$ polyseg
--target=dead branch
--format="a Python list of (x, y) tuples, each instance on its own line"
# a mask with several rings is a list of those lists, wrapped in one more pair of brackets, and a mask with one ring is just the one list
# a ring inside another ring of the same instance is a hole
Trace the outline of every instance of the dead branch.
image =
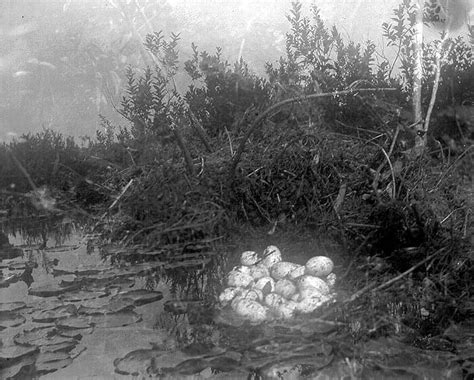
[(194, 167), (190, 153), (186, 146), (184, 139), (179, 129), (179, 127), (174, 124), (173, 123), (170, 127), (171, 130), (176, 139), (178, 145), (182, 153), (185, 160), (186, 166), (189, 174), (194, 177), (195, 173)]
[(191, 125), (208, 152), (212, 154), (213, 150), (209, 142), (209, 139), (202, 125), (194, 114), (190, 109), (188, 113), (188, 114), (191, 121)]

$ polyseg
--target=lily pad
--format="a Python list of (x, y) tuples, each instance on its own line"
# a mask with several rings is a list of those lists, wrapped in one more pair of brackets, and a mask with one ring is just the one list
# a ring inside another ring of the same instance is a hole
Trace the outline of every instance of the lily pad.
[(9, 270), (22, 270), (26, 269), (27, 264), (24, 262), (17, 262), (10, 264), (8, 267)]
[(273, 379), (274, 378), (306, 378), (310, 377), (317, 371), (329, 365), (333, 359), (333, 355), (315, 357), (317, 356), (308, 355), (302, 356), (296, 355), (284, 359), (280, 359), (267, 364), (262, 367), (259, 372), (262, 374), (263, 378)]
[(85, 346), (81, 344), (77, 344), (69, 353), (70, 357), (73, 359), (77, 358), (81, 353), (87, 350), (86, 346)]
[(209, 361), (209, 365), (212, 369), (217, 371), (220, 372), (231, 372), (239, 368), (241, 366), (240, 365), (239, 361), (238, 361), (233, 358), (225, 356), (218, 356)]
[(15, 312), (6, 311), (2, 311), (1, 313), (0, 311), (0, 328), (4, 329), (10, 327), (18, 326), (24, 323), (27, 320), (22, 315)]
[[(78, 310), (79, 314), (84, 314), (88, 315), (93, 314), (108, 314), (115, 313), (128, 310), (134, 309), (133, 300), (127, 299), (117, 298), (119, 299), (113, 299), (109, 302), (96, 307), (86, 306), (80, 306)], [(88, 304), (93, 306), (93, 303)]]
[(1, 278), (0, 279), (0, 288), (5, 288), (9, 286), (9, 285), (18, 281), (19, 280), (19, 276), (16, 274), (10, 274), (5, 277)]
[(31, 313), (35, 312), (39, 310), (50, 310), (60, 306), (64, 305), (64, 303), (56, 298), (42, 298), (44, 299), (40, 299), (29, 302), (27, 306), (33, 310), (29, 311)]
[(112, 299), (118, 299), (120, 298), (125, 299), (129, 299), (133, 300), (133, 305), (138, 306), (150, 303), (161, 300), (163, 297), (163, 293), (158, 291), (151, 291), (143, 289), (137, 289), (126, 292), (120, 293)]
[(33, 346), (28, 347), (28, 346), (13, 345), (11, 346), (4, 346), (0, 347), (0, 367), (7, 364), (7, 362), (13, 362), (25, 356), (34, 354), (34, 353), (38, 352), (38, 348)]
[(48, 327), (37, 327), (29, 330), (25, 330), (22, 332), (15, 335), (13, 339), (15, 343), (20, 345), (35, 346), (40, 345), (42, 341), (43, 341), (49, 337), (55, 335), (54, 327)]
[(200, 358), (192, 358), (194, 359), (189, 359), (184, 361), (180, 363), (176, 366), (174, 367), (174, 371), (180, 374), (185, 375), (191, 375), (196, 374), (211, 366), (207, 360)]
[(133, 311), (124, 311), (119, 313), (100, 315), (90, 315), (91, 322), (97, 327), (106, 328), (111, 328), (124, 326), (136, 323), (141, 321), (141, 316)]
[(56, 325), (58, 328), (69, 329), (87, 329), (91, 327), (92, 327), (92, 322), (90, 318), (82, 316), (72, 316), (74, 317), (70, 317), (56, 321)]
[(78, 291), (80, 292), (75, 292), (62, 295), (58, 297), (65, 302), (77, 302), (82, 301), (99, 298), (107, 296), (107, 292), (91, 291)]
[(40, 297), (51, 297), (58, 296), (67, 292), (70, 291), (77, 289), (77, 286), (73, 285), (65, 287), (61, 287), (58, 285), (52, 284), (49, 284), (40, 286), (32, 288), (28, 289), (28, 294)]
[(140, 349), (128, 353), (122, 358), (118, 358), (114, 360), (115, 372), (124, 375), (130, 375), (134, 376), (143, 375), (147, 375), (147, 368), (152, 367), (152, 362), (155, 362), (159, 357), (163, 355), (163, 350), (145, 349)]
[(14, 361), (10, 360), (6, 363), (0, 363), (0, 379), (20, 379), (31, 378), (30, 374), (34, 371), (35, 355), (26, 355)]
[(9, 302), (7, 303), (0, 303), (0, 312), (9, 311), (14, 311), (25, 308), (26, 306), (27, 305), (23, 302)]
[(41, 352), (65, 352), (67, 353), (71, 351), (77, 345), (77, 341), (73, 339), (70, 339), (70, 340), (53, 344), (51, 344), (45, 345), (40, 348)]
[(55, 371), (62, 368), (66, 367), (72, 363), (72, 360), (68, 354), (63, 352), (45, 352), (39, 354), (36, 360), (35, 366), (38, 373), (47, 373)]
[(63, 252), (68, 252), (73, 251), (79, 248), (81, 246), (77, 245), (64, 245), (60, 246), (52, 247), (46, 249), (47, 252), (54, 252), (58, 253)]
[(70, 304), (68, 305), (63, 305), (50, 310), (38, 311), (32, 314), (32, 319), (34, 322), (49, 323), (53, 322), (59, 319), (69, 317), (77, 314), (77, 309), (75, 305)]

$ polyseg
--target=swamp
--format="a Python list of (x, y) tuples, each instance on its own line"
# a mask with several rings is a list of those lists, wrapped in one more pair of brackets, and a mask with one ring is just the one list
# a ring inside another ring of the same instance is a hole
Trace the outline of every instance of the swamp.
[[(334, 1), (240, 1), (128, 0), (92, 1), (45, 0), (34, 4), (26, 0), (1, 3), (4, 44), (0, 58), (2, 100), (0, 118), (0, 379), (464, 379), (474, 379), (474, 213), (474, 128), (473, 7), (468, 0), (429, 0), (345, 1), (330, 16)], [(364, 38), (370, 24), (372, 40)]]

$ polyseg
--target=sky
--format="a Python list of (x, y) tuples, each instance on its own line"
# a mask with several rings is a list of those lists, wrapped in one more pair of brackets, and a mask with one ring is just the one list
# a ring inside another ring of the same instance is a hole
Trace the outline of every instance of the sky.
[[(162, 30), (167, 37), (173, 32), (180, 33), (180, 62), (191, 58), (191, 43), (195, 43), (199, 49), (214, 53), (216, 47), (222, 47), (222, 55), (232, 63), (242, 57), (254, 72), (264, 76), (265, 62), (275, 62), (285, 54), (285, 34), (290, 29), (286, 17), (291, 7), (291, 0), (0, 0), (0, 102), (0, 142), (27, 132), (37, 132), (44, 128), (53, 128), (72, 136), (93, 135), (99, 126), (99, 113), (118, 121), (117, 112), (103, 93), (103, 77), (112, 62), (102, 59), (101, 47), (108, 46), (119, 63), (115, 68), (123, 73), (125, 65), (136, 65), (133, 55), (127, 56), (128, 42), (133, 34), (125, 25), (136, 25), (138, 33), (143, 37), (150, 32)], [(327, 26), (335, 24), (344, 38), (359, 42), (372, 41), (381, 48), (385, 45), (380, 26), (392, 16), (392, 11), (402, 0), (302, 0), (304, 13), (308, 16), (311, 3), (317, 5)], [(140, 17), (120, 12), (123, 7), (135, 3), (148, 4), (150, 22), (144, 23)], [(120, 102), (124, 76), (112, 73), (116, 80), (115, 104)], [(96, 67), (102, 70), (85, 72), (81, 71), (85, 67)], [(185, 73), (176, 78), (183, 88)], [(79, 14), (90, 22), (84, 27), (81, 23)], [(461, 3), (474, 1), (470, 0), (439, 0)], [(69, 40), (59, 39), (67, 31)]]
[[(236, 51), (253, 63), (256, 70), (260, 71), (269, 57), (258, 57), (258, 45), (252, 44), (255, 31), (263, 28), (274, 33), (276, 45), (273, 60), (284, 54), (284, 42), (285, 34), (288, 30), (288, 23), (286, 17), (291, 6), (291, 0), (168, 0), (168, 2), (182, 18), (183, 24), (200, 23), (203, 27), (201, 34), (190, 36), (183, 34), (183, 39), (191, 38), (199, 45), (211, 49), (215, 44), (223, 46), (232, 51), (231, 58), (238, 57)], [(343, 36), (358, 41), (365, 41), (369, 39), (378, 44), (382, 44), (381, 29), (381, 23), (390, 17), (393, 8), (397, 6), (400, 0), (303, 0), (303, 8), (307, 13), (312, 3), (316, 4), (321, 11), (322, 18), (329, 25), (336, 24)], [(205, 27), (211, 23), (212, 28)], [(215, 32), (217, 25), (218, 33)]]

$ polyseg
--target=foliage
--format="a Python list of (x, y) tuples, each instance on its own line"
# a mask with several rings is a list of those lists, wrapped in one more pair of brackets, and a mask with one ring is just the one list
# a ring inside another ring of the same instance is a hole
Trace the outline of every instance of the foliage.
[(102, 177), (100, 166), (88, 158), (87, 152), (76, 144), (72, 137), (65, 137), (61, 134), (52, 130), (46, 129), (41, 132), (34, 134), (25, 134), (18, 140), (0, 146), (0, 160), (3, 164), (0, 168), (0, 199), (12, 210), (17, 210), (13, 216), (23, 216), (47, 210), (55, 210), (58, 205), (56, 197), (60, 198), (64, 201), (73, 200), (90, 205), (94, 203), (104, 202), (107, 198), (100, 186), (93, 182)]
[(185, 95), (186, 100), (190, 110), (199, 118), (206, 131), (212, 136), (218, 135), (227, 130), (235, 130), (250, 110), (256, 110), (261, 109), (268, 104), (268, 85), (266, 81), (252, 73), (247, 64), (242, 58), (234, 64), (232, 70), (228, 61), (223, 61), (221, 55), (222, 50), (218, 48), (213, 56), (205, 51), (199, 53), (197, 46), (192, 44), (193, 54), (192, 59), (185, 62), (185, 70), (192, 79), (192, 83)]

